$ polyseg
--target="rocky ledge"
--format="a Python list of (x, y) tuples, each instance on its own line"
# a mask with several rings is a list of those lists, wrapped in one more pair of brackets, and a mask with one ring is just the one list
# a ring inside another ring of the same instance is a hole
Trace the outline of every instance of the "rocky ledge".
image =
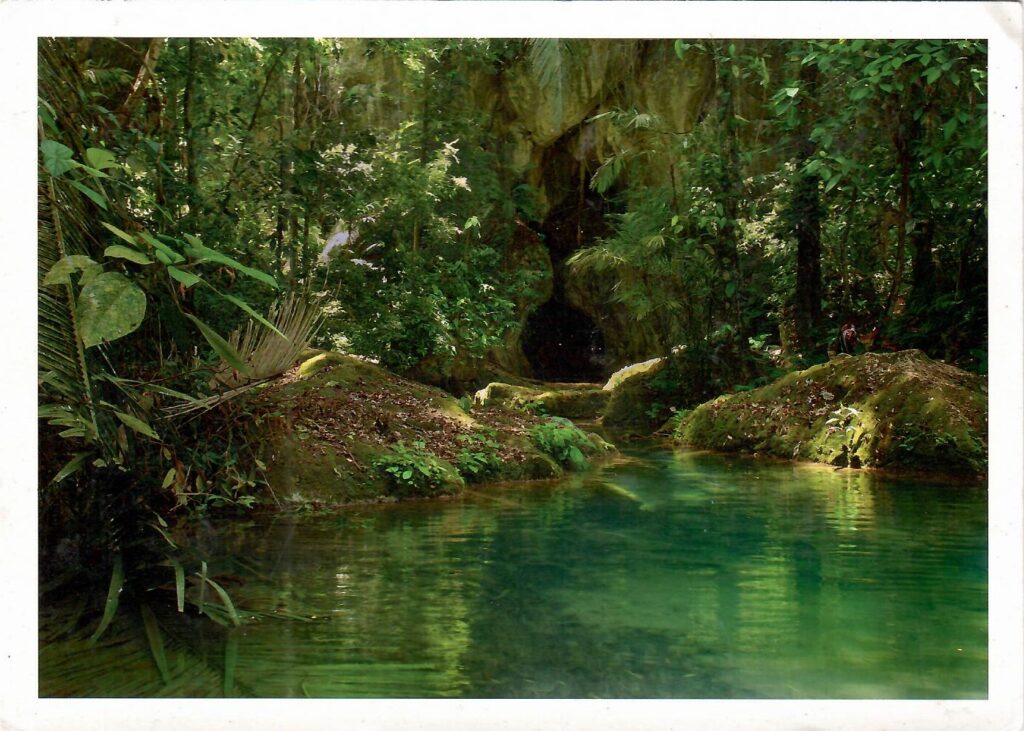
[(931, 359), (916, 349), (887, 354), (841, 355), (828, 362), (788, 374), (772, 384), (749, 391), (721, 396), (681, 415), (673, 432), (677, 443), (691, 447), (762, 454), (848, 467), (873, 467), (905, 471), (983, 476), (987, 469), (987, 384), (984, 378)]

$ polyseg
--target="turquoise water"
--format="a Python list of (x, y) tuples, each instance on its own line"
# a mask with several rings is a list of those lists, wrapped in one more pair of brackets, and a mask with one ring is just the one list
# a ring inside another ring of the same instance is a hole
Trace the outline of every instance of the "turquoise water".
[[(864, 473), (659, 450), (637, 453), (569, 483), (482, 487), (456, 500), (354, 508), (339, 515), (286, 516), (209, 525), (192, 540), (241, 607), (311, 617), (309, 622), (263, 619), (226, 634), (207, 622), (175, 631), (173, 612), (160, 615), (165, 632), (213, 668), (230, 667), (229, 694), (277, 697), (369, 697), (984, 698), (987, 693), (987, 505), (985, 487), (884, 479)], [(102, 672), (98, 669), (92, 692), (103, 695)], [(158, 683), (131, 692), (159, 694)]]

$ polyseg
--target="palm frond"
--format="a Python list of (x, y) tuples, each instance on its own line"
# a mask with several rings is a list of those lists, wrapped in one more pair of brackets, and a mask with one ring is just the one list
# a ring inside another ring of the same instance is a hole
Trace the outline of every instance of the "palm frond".
[(292, 292), (268, 313), (268, 319), (281, 334), (250, 320), (241, 334), (237, 331), (230, 336), (229, 342), (250, 369), (251, 376), (243, 375), (223, 362), (213, 378), (214, 387), (220, 392), (206, 398), (168, 407), (165, 411), (172, 417), (211, 409), (248, 391), (254, 387), (290, 369), (303, 351), (307, 348), (321, 322), (319, 309), (304, 295)]

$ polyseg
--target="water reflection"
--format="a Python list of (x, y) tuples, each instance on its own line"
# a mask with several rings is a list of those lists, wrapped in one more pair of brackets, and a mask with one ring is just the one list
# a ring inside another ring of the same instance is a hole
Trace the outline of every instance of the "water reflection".
[(987, 654), (986, 499), (984, 489), (878, 479), (872, 475), (691, 453), (648, 452), (566, 483), (479, 489), (456, 501), (355, 508), (339, 516), (286, 517), (207, 527), (192, 538), (211, 554), (211, 571), (238, 575), (245, 581), (231, 591), (240, 605), (317, 617), (311, 622), (258, 622), (241, 627), (225, 655), (223, 634), (211, 629), (179, 636), (193, 653), (231, 665), (231, 692), (273, 697), (432, 696), (509, 697), (985, 697)]

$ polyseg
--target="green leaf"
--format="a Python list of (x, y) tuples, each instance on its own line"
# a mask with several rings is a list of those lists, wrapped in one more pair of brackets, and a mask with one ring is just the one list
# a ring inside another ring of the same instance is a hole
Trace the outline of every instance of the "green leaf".
[(185, 258), (179, 253), (169, 246), (144, 230), (139, 235), (156, 250), (158, 259), (166, 264), (184, 262)]
[(102, 225), (125, 242), (137, 247), (138, 244), (134, 237), (122, 230), (106, 222), (101, 222)]
[(170, 674), (161, 636), (156, 618), (148, 604), (142, 604), (140, 608), (146, 635), (149, 643), (150, 649), (163, 681), (166, 684), (170, 682)]
[(927, 83), (932, 84), (941, 76), (942, 72), (941, 68), (935, 67), (930, 67), (921, 75), (925, 76)]
[(736, 281), (728, 281), (725, 287), (725, 294), (727, 298), (732, 298), (736, 291), (737, 287)]
[(44, 166), (51, 176), (58, 177), (72, 169), (73, 165), (72, 159), (73, 155), (73, 151), (66, 146), (54, 140), (46, 140), (41, 143), (40, 148), (43, 155), (43, 160)]
[(76, 311), (82, 340), (85, 346), (89, 347), (117, 339), (134, 331), (142, 322), (146, 309), (146, 296), (140, 288), (118, 272), (105, 272), (96, 276), (81, 290)]
[(89, 456), (91, 456), (91, 452), (78, 452), (61, 469), (52, 479), (52, 483), (58, 483), (78, 470)]
[(202, 577), (204, 581), (210, 585), (216, 592), (220, 598), (232, 621), (235, 626), (240, 625), (240, 619), (227, 592), (216, 582), (204, 574)]
[(44, 278), (42, 284), (48, 286), (59, 284), (70, 284), (70, 275), (76, 271), (85, 271), (93, 267), (100, 266), (88, 256), (80, 255), (71, 255), (64, 257), (56, 262)]
[[(169, 265), (168, 264), (167, 269), (168, 274), (174, 279), (183, 284), (187, 287), (191, 287), (202, 282), (201, 278), (191, 272)], [(158, 250), (156, 254), (159, 259), (162, 253)]]
[(167, 489), (174, 481), (176, 477), (177, 472), (176, 468), (172, 467), (167, 472), (161, 486), (161, 489)]
[(113, 153), (108, 150), (101, 148), (87, 148), (85, 155), (86, 161), (93, 167), (99, 170), (110, 168), (120, 168), (121, 166), (116, 161)]
[(408, 480), (412, 477), (413, 473), (411, 470), (407, 470), (403, 471), (401, 476), (403, 480)]
[(124, 581), (124, 575), (122, 558), (119, 553), (115, 558), (103, 614), (99, 625), (89, 640), (89, 644), (95, 644), (109, 625), (118, 607), (119, 597)]
[(169, 559), (175, 574), (175, 581), (177, 600), (177, 610), (180, 614), (184, 612), (185, 593), (185, 578), (183, 566), (177, 561), (173, 559)]
[(135, 263), (143, 265), (153, 264), (152, 260), (144, 254), (136, 250), (120, 245), (111, 245), (105, 249), (104, 256), (111, 258), (119, 258), (126, 259)]
[(251, 316), (266, 327), (287, 340), (290, 340), (275, 325), (261, 315), (242, 300), (234, 296), (217, 292), (222, 297), (238, 307)]
[(795, 97), (800, 91), (799, 87), (789, 87), (784, 89), (783, 88), (784, 93), (790, 98)]
[(248, 376), (253, 376), (252, 370), (243, 360), (238, 352), (214, 330), (193, 315), (185, 313), (187, 317), (194, 323), (217, 354), (234, 369)]
[(97, 205), (102, 209), (107, 210), (107, 203), (104, 197), (98, 192), (76, 181), (69, 181), (71, 185), (87, 196)]
[(197, 237), (185, 233), (185, 237), (192, 247), (190, 253), (198, 259), (208, 259), (223, 264), (260, 281), (275, 289), (279, 288), (277, 281), (267, 273), (247, 266), (228, 256), (206, 246)]
[(156, 432), (144, 421), (132, 415), (119, 411), (115, 410), (114, 413), (119, 420), (134, 431), (157, 441), (160, 439)]

